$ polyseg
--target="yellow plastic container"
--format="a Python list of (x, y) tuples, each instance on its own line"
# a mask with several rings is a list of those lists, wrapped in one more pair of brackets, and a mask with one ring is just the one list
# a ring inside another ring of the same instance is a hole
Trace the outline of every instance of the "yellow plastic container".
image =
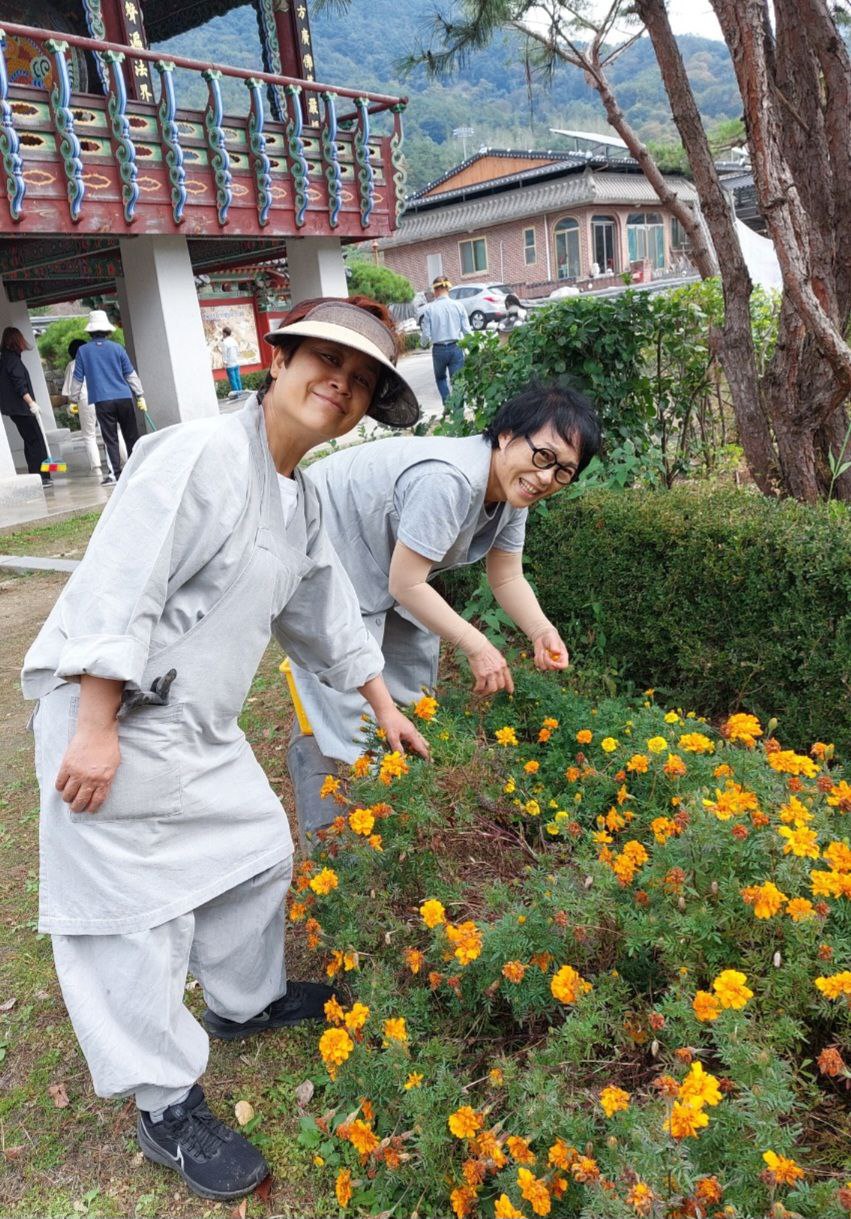
[(290, 696), (293, 703), (300, 730), (303, 735), (313, 735), (312, 727), (302, 704), (292, 673), (291, 665), (288, 656), (281, 662), (279, 669), (285, 676)]

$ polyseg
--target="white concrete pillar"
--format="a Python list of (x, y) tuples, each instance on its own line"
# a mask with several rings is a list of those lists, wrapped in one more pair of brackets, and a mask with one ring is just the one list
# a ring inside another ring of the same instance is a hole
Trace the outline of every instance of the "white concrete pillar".
[(291, 238), (287, 240), (287, 260), (292, 304), (311, 298), (325, 296), (345, 297), (349, 296), (340, 239), (331, 237), (312, 237), (308, 238)]
[(131, 328), (136, 364), (152, 419), (158, 427), (218, 413), (218, 406), (186, 238), (168, 235), (120, 238), (128, 324)]
[(124, 337), (124, 346), (132, 363), (137, 367), (137, 358), (133, 339), (132, 318), (125, 280), (123, 276), (114, 278), (118, 308), (121, 316), (121, 326)]

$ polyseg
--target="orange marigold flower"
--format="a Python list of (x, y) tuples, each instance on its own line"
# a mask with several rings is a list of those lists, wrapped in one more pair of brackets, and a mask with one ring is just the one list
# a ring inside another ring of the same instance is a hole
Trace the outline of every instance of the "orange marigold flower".
[(359, 1002), (355, 1002), (349, 1012), (344, 1014), (344, 1021), (346, 1028), (353, 1032), (363, 1028), (370, 1016), (370, 1011), (369, 1007)]
[(466, 1185), (455, 1189), (450, 1193), (450, 1204), (457, 1219), (464, 1219), (471, 1214), (475, 1206), (477, 1198), (477, 1190), (475, 1186)]
[(591, 984), (584, 980), (576, 970), (569, 965), (563, 965), (551, 979), (551, 992), (558, 1001), (567, 1005), (574, 1003), (583, 994), (589, 992), (592, 988)]
[(797, 922), (804, 921), (815, 916), (815, 909), (812, 902), (804, 898), (795, 898), (790, 900), (786, 908), (787, 915)]
[(297, 923), (301, 921), (305, 918), (309, 907), (306, 903), (291, 899), (289, 905), (289, 917), (292, 922)]
[(506, 1146), (513, 1160), (517, 1163), (530, 1165), (536, 1163), (536, 1156), (531, 1150), (527, 1140), (519, 1136), (508, 1136), (506, 1140)]
[(319, 1051), (331, 1079), (335, 1079), (338, 1069), (347, 1059), (354, 1049), (354, 1043), (345, 1030), (338, 1028), (332, 1028), (325, 1031), (319, 1039)]
[(429, 721), (433, 719), (437, 712), (438, 708), (438, 703), (436, 699), (430, 696), (423, 696), (414, 706), (414, 715), (424, 721)]
[(705, 1105), (714, 1106), (721, 1102), (721, 1093), (717, 1078), (710, 1073), (706, 1072), (699, 1061), (695, 1061), (691, 1065), (690, 1071), (681, 1084), (679, 1090), (679, 1099), (687, 1103), (701, 1107)]
[(678, 1097), (679, 1092), (679, 1084), (675, 1077), (668, 1074), (662, 1074), (654, 1080), (654, 1085), (663, 1096), (670, 1098)]
[(499, 1140), (492, 1130), (483, 1131), (471, 1140), (470, 1145), (471, 1152), (487, 1161), (493, 1166), (492, 1170), (498, 1170), (505, 1166), (508, 1161)]
[(699, 1131), (709, 1125), (709, 1119), (701, 1107), (683, 1101), (675, 1101), (672, 1107), (670, 1115), (664, 1124), (664, 1129), (676, 1140), (692, 1137), (698, 1137)]
[(346, 1209), (351, 1199), (353, 1191), (351, 1171), (346, 1168), (341, 1168), (338, 1172), (335, 1184), (335, 1192), (338, 1204), (342, 1209)]
[(355, 760), (351, 768), (351, 773), (354, 778), (362, 778), (369, 774), (372, 766), (372, 760), (371, 756), (367, 754), (363, 754)]
[(843, 971), (834, 975), (816, 978), (814, 983), (817, 989), (829, 999), (835, 999), (842, 996), (851, 997), (851, 971)]
[(524, 763), (523, 770), (528, 774), (535, 774), (540, 768), (540, 763), (536, 760), (530, 760)]
[(425, 957), (423, 952), (415, 948), (409, 947), (404, 950), (404, 959), (407, 966), (414, 975), (418, 974), (422, 968), (425, 962)]
[(607, 1118), (611, 1118), (616, 1112), (625, 1111), (629, 1108), (630, 1094), (626, 1091), (618, 1087), (609, 1085), (603, 1088), (599, 1095), (600, 1104)]
[(692, 1002), (692, 1007), (697, 1020), (703, 1022), (710, 1022), (716, 1020), (720, 1013), (720, 1006), (716, 997), (709, 992), (698, 989)]
[(851, 871), (851, 849), (846, 842), (840, 841), (833, 841), (828, 844), (824, 851), (824, 858), (829, 864), (831, 868), (837, 871)]
[(361, 1118), (357, 1118), (346, 1124), (346, 1137), (358, 1153), (363, 1157), (369, 1156), (378, 1148), (380, 1141), (378, 1137), (373, 1131), (369, 1122)]
[(584, 745), (590, 744), (593, 739), (593, 733), (587, 729), (581, 729), (576, 734), (576, 740), (579, 744)]
[(582, 1183), (590, 1183), (600, 1179), (600, 1172), (598, 1164), (592, 1157), (585, 1155), (578, 1156), (571, 1169), (572, 1174), (576, 1180)]
[(741, 890), (741, 896), (745, 902), (753, 907), (754, 915), (757, 919), (768, 919), (779, 913), (788, 899), (777, 887), (774, 883), (769, 881), (761, 885), (749, 886)]
[(430, 971), (427, 977), (430, 989), (435, 990), (440, 985), (443, 979), (443, 975), (439, 972), (435, 971)]
[(460, 1140), (471, 1139), (482, 1129), (484, 1123), (482, 1114), (468, 1106), (462, 1106), (448, 1117), (448, 1126), (452, 1134)]
[(679, 739), (680, 748), (686, 752), (702, 754), (708, 754), (714, 752), (715, 748), (713, 741), (704, 734), (697, 732), (681, 735)]
[(447, 924), (445, 929), (447, 938), (454, 947), (454, 954), (461, 964), (465, 966), (480, 957), (483, 945), (482, 933), (474, 921), (468, 920), (458, 925)]
[(395, 779), (407, 774), (410, 767), (404, 756), (398, 750), (384, 754), (381, 761), (378, 778), (383, 784), (388, 785)]
[(832, 792), (827, 797), (827, 804), (835, 808), (844, 813), (851, 812), (851, 784), (843, 779), (834, 785)]
[(430, 928), (433, 928), (445, 922), (445, 910), (443, 904), (436, 899), (428, 899), (419, 906), (419, 912), (426, 926)]
[(548, 742), (552, 734), (551, 730), (547, 728), (540, 728), (537, 739), (539, 743), (544, 743)]
[(509, 961), (504, 964), (501, 971), (502, 975), (509, 981), (516, 984), (521, 982), (524, 978), (527, 966), (521, 962), (517, 961)]
[(729, 717), (721, 728), (722, 735), (734, 743), (740, 743), (750, 748), (755, 746), (757, 738), (763, 735), (763, 730), (759, 721), (755, 716), (745, 713), (738, 713)]
[(712, 1175), (699, 1178), (695, 1184), (695, 1197), (700, 1201), (704, 1203), (716, 1203), (722, 1201), (723, 1191), (717, 1176)]
[(536, 1215), (545, 1216), (549, 1214), (551, 1209), (551, 1199), (549, 1191), (544, 1181), (539, 1179), (528, 1169), (522, 1167), (518, 1169), (517, 1183), (525, 1200), (529, 1202)]
[(638, 774), (647, 773), (649, 766), (649, 760), (647, 756), (643, 754), (635, 754), (626, 762), (626, 767), (627, 771)]
[(678, 835), (680, 831), (676, 822), (669, 818), (663, 817), (657, 817), (652, 820), (651, 825), (651, 829), (657, 842), (662, 846), (671, 837)]
[(340, 791), (340, 780), (331, 774), (327, 774), (324, 779), (320, 789), (320, 798), (324, 799), (328, 797), (332, 797)]
[(773, 1150), (763, 1152), (763, 1159), (767, 1166), (767, 1173), (772, 1179), (772, 1183), (777, 1184), (793, 1185), (796, 1181), (804, 1177), (804, 1171), (795, 1161), (787, 1157), (777, 1155)]
[(542, 727), (552, 730), (559, 728), (559, 719), (549, 716), (542, 721)]
[(325, 867), (315, 876), (309, 882), (311, 890), (318, 896), (322, 896), (326, 895), (338, 887), (339, 882), (336, 874), (332, 869)]
[(829, 1077), (834, 1077), (847, 1071), (846, 1065), (838, 1047), (834, 1046), (824, 1048), (817, 1058), (817, 1065), (821, 1073)]
[(305, 925), (307, 944), (310, 949), (315, 949), (319, 946), (322, 930), (321, 926), (316, 918), (311, 917), (307, 921)]
[(382, 842), (382, 835), (373, 833), (367, 839), (368, 844), (374, 851), (379, 852), (383, 851)]
[(785, 839), (784, 854), (792, 854), (800, 858), (811, 858), (816, 859), (820, 857), (820, 852), (817, 833), (805, 826), (801, 826), (793, 828), (786, 825), (778, 827), (778, 835)]
[(684, 870), (678, 867), (674, 867), (667, 872), (664, 881), (665, 888), (669, 893), (680, 894), (686, 878)]
[(736, 970), (728, 969), (720, 973), (714, 980), (712, 985), (719, 1002), (723, 1008), (739, 1010), (744, 1007), (753, 996), (753, 992), (746, 985), (747, 979), (746, 975)]
[(767, 760), (772, 769), (779, 773), (814, 778), (818, 773), (818, 766), (814, 760), (804, 755), (798, 754), (793, 751), (780, 749), (767, 754)]
[(570, 1169), (578, 1154), (575, 1148), (567, 1144), (559, 1137), (554, 1144), (549, 1148), (548, 1155), (548, 1163), (553, 1167), (566, 1171)]
[(486, 1176), (486, 1164), (480, 1159), (469, 1158), (462, 1163), (462, 1173), (468, 1185), (474, 1186), (478, 1186), (482, 1184)]
[(333, 996), (325, 1002), (324, 1009), (325, 1019), (331, 1024), (338, 1025), (342, 1023), (344, 1018), (344, 1010), (340, 1004), (336, 996)]
[(507, 1194), (503, 1192), (497, 1199), (495, 1203), (494, 1213), (495, 1219), (525, 1219), (523, 1212), (517, 1209), (513, 1204)]
[(638, 1181), (632, 1186), (627, 1195), (626, 1200), (639, 1215), (649, 1215), (652, 1210), (655, 1195), (650, 1187), (645, 1183)]
[(668, 778), (680, 778), (685, 776), (687, 772), (687, 768), (683, 760), (679, 755), (669, 753), (667, 760), (663, 766), (663, 771)]
[(394, 1017), (385, 1019), (383, 1026), (384, 1042), (385, 1046), (394, 1041), (403, 1043), (408, 1041), (408, 1035), (406, 1025), (405, 1017)]

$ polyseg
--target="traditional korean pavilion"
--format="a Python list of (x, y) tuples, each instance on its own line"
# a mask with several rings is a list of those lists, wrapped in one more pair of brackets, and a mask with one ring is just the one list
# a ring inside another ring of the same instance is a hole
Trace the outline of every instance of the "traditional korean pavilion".
[[(32, 341), (29, 307), (116, 293), (125, 334), (158, 426), (218, 411), (194, 277), (233, 267), (286, 258), (293, 301), (323, 294), (346, 295), (341, 243), (390, 235), (404, 194), (401, 118), (404, 100), (317, 81), (306, 0), (254, 0), (262, 60), (251, 71), (216, 62), (214, 45), (206, 62), (170, 56), (149, 48), (233, 9), (246, 0), (2, 0), (0, 10), (0, 149), (3, 188), (0, 201), (0, 326), (15, 325)], [(26, 356), (48, 429), (48, 395), (36, 351)], [(180, 87), (188, 79), (203, 83), (204, 109), (187, 109), (181, 104)], [(14, 429), (0, 430), (0, 478), (14, 473), (9, 444), (17, 445)], [(221, 89), (230, 80), (227, 95), (243, 98), (225, 112)]]

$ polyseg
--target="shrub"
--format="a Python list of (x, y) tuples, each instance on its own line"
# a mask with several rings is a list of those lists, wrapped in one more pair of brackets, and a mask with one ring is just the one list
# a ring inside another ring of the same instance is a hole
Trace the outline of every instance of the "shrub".
[(703, 487), (679, 487), (670, 492), (593, 492), (569, 502), (554, 500), (531, 522), (524, 563), (548, 614), (558, 625), (578, 664), (603, 663), (640, 687), (653, 686), (669, 701), (719, 716), (746, 704), (762, 716), (778, 715), (783, 737), (798, 746), (831, 733), (844, 750), (851, 746), (851, 519), (842, 508), (772, 500), (752, 493)]
[(845, 1177), (845, 1106), (851, 984), (851, 851), (846, 840), (851, 788), (827, 742), (802, 755), (783, 748), (753, 716), (730, 720), (720, 736), (702, 721), (644, 700), (580, 699), (560, 678), (517, 668), (515, 698), (490, 700), (476, 715), (458, 686), (419, 705), (433, 753), (431, 765), (366, 755), (352, 770), (360, 779), (335, 783), (340, 815), (314, 858), (298, 868), (288, 911), (343, 992), (326, 1010), (328, 1027), (317, 1039), (326, 1072), (311, 1076), (323, 1089), (317, 1115), (302, 1120), (302, 1140), (353, 1213), (591, 1216), (716, 1214), (738, 1217), (794, 1213), (840, 1219)]
[[(254, 391), (259, 389), (261, 385), (265, 382), (267, 375), (267, 369), (241, 374), (242, 385), (244, 390)], [(216, 395), (219, 399), (223, 399), (227, 398), (230, 392), (230, 384), (226, 377), (215, 380)]]
[(385, 304), (410, 302), (414, 295), (414, 290), (409, 280), (386, 267), (359, 259), (354, 259), (349, 262), (347, 269), (349, 296), (362, 294)]
[[(47, 366), (58, 371), (63, 370), (68, 361), (68, 347), (71, 341), (77, 338), (85, 340), (89, 337), (85, 329), (87, 317), (60, 319), (48, 326), (37, 339), (37, 346), (40, 356)], [(122, 328), (117, 328), (109, 337), (120, 344), (125, 344)]]

